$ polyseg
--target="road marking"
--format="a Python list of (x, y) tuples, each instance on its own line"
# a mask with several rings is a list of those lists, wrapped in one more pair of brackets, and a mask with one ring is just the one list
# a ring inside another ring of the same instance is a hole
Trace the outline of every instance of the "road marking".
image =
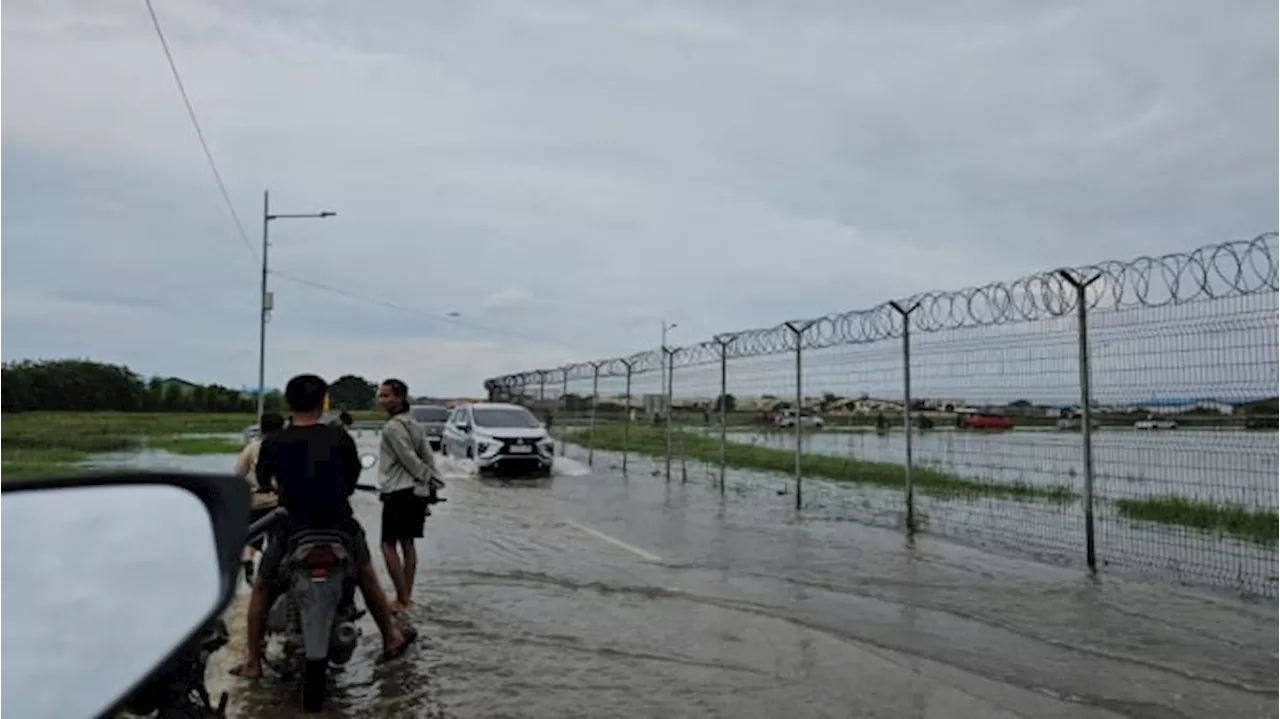
[(604, 541), (612, 544), (639, 557), (648, 561), (655, 562), (661, 561), (661, 557), (627, 543), (593, 528), (580, 524), (571, 520), (565, 520), (566, 524), (570, 525), (583, 532)]

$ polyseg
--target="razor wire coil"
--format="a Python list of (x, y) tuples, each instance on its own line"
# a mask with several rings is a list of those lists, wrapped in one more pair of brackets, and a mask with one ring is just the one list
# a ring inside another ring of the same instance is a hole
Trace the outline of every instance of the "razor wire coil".
[[(1090, 312), (1161, 307), (1279, 291), (1280, 281), (1276, 232), (1268, 232), (1247, 240), (1208, 245), (1189, 251), (1040, 272), (1019, 279), (956, 290), (920, 293), (896, 302), (897, 307), (915, 307), (907, 316), (912, 332), (933, 332), (1034, 321), (1066, 316), (1075, 311), (1078, 292), (1064, 274), (1082, 280), (1097, 277), (1085, 294)], [(872, 307), (764, 328), (719, 334), (709, 341), (668, 349), (672, 366), (682, 368), (718, 362), (723, 358), (747, 358), (793, 351), (798, 347), (812, 349), (877, 342), (903, 335), (903, 315), (891, 300)], [(659, 371), (667, 365), (659, 349), (624, 356), (577, 363), (553, 369), (535, 369), (485, 380), (485, 390), (512, 390), (592, 378), (598, 370), (600, 379)]]

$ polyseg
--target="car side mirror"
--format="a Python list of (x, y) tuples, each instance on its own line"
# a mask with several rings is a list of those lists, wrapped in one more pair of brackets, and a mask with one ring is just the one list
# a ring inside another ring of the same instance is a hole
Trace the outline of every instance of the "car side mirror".
[(245, 482), (230, 476), (159, 473), (118, 473), (54, 478), (0, 480), (0, 517), (12, 542), (3, 569), (6, 627), (4, 635), (7, 700), (15, 717), (114, 716), (130, 696), (200, 636), (202, 630), (223, 611), (232, 598), (248, 522), (250, 492)]

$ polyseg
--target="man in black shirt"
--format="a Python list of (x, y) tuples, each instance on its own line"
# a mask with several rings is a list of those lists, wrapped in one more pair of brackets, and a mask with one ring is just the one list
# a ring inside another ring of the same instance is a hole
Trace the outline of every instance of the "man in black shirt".
[(260, 677), (266, 613), (279, 588), (279, 564), (283, 560), (288, 532), (301, 529), (336, 529), (351, 537), (351, 548), (358, 571), (357, 579), (368, 609), (384, 638), (383, 661), (398, 658), (417, 635), (411, 627), (402, 632), (393, 622), (390, 608), (372, 567), (365, 534), (355, 518), (349, 501), (362, 470), (354, 439), (342, 428), (319, 423), (328, 386), (316, 375), (300, 375), (288, 381), (285, 397), (293, 412), (291, 425), (263, 442), (255, 472), (261, 491), (269, 490), (274, 477), (279, 506), (288, 510), (288, 521), (278, 541), (271, 541), (261, 560), (247, 612), (248, 644), (246, 662), (232, 672), (243, 677)]

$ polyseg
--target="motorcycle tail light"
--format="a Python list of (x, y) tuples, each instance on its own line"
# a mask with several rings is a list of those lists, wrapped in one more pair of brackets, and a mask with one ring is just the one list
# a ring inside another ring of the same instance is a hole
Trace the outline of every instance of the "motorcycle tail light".
[(306, 567), (313, 569), (329, 567), (337, 562), (337, 556), (329, 547), (317, 547), (309, 551), (304, 558), (303, 563)]

